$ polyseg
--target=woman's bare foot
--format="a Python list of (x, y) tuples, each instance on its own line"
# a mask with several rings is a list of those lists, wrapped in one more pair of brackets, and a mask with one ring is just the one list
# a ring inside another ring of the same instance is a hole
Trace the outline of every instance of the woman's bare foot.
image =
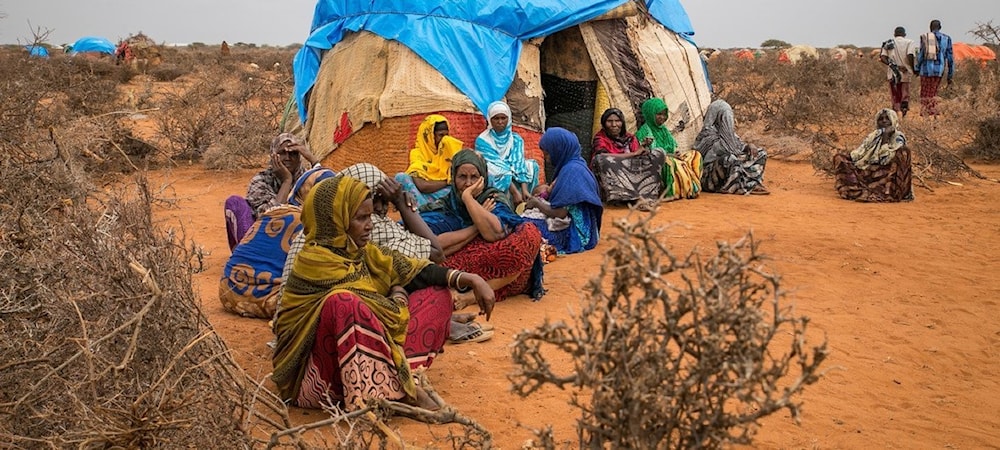
[(474, 292), (470, 291), (463, 293), (461, 293), (455, 290), (451, 290), (451, 295), (455, 311), (461, 310), (469, 306), (477, 304)]
[(763, 185), (758, 185), (751, 189), (749, 193), (752, 195), (769, 195), (770, 191), (766, 189)]

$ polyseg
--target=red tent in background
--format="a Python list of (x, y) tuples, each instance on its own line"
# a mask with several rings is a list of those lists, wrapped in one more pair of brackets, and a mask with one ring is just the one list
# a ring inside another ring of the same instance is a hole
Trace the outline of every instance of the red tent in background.
[(734, 52), (734, 54), (738, 59), (743, 60), (747, 60), (751, 61), (755, 59), (755, 55), (751, 50), (747, 49), (742, 49)]
[(983, 64), (989, 61), (996, 60), (996, 53), (989, 47), (982, 45), (972, 45), (964, 43), (954, 42), (953, 46), (954, 59), (957, 61), (968, 60), (974, 60), (979, 61)]

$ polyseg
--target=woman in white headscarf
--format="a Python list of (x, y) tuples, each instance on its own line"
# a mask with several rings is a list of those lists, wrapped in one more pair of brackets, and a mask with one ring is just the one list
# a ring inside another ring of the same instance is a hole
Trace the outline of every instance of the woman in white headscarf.
[(891, 202), (908, 201), (913, 199), (912, 188), (911, 153), (906, 144), (905, 134), (899, 129), (898, 115), (892, 109), (884, 108), (876, 116), (876, 129), (867, 136), (859, 147), (847, 154), (834, 155), (835, 187), (839, 195), (845, 199), (870, 202)]
[(752, 194), (765, 195), (769, 193), (762, 183), (767, 157), (765, 150), (744, 143), (735, 132), (734, 116), (731, 106), (723, 100), (716, 100), (710, 104), (706, 112), (704, 126), (696, 138), (694, 146), (702, 155), (703, 169), (701, 180), (703, 191), (710, 192), (736, 194)]
[(525, 201), (538, 183), (539, 175), (539, 167), (537, 162), (525, 158), (523, 138), (512, 130), (512, 114), (508, 105), (500, 100), (489, 105), (486, 116), (489, 127), (476, 138), (475, 150), (486, 159), (491, 185), (502, 192), (508, 193), (512, 204), (517, 205)]

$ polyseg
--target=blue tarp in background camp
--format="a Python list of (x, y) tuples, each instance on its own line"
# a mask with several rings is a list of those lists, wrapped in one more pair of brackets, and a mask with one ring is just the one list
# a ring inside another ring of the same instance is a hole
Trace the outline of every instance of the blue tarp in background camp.
[(110, 40), (100, 37), (82, 37), (72, 44), (72, 49), (69, 54), (73, 54), (87, 52), (96, 52), (109, 54), (113, 55), (115, 51), (116, 47)]
[[(387, 39), (401, 42), (434, 67), (471, 100), (481, 111), (485, 111), (490, 102), (503, 98), (513, 80), (521, 51), (522, 41), (551, 34), (589, 20), (624, 4), (627, 0), (491, 0), (435, 2), (417, 2), (406, 0), (319, 0), (315, 10), (310, 36), (294, 59), (295, 93), (302, 122), (307, 120), (305, 97), (314, 84), (319, 70), (322, 52), (331, 48), (343, 39), (347, 32), (368, 31)], [(690, 21), (679, 0), (645, 0), (651, 15), (665, 27), (689, 40), (694, 33)]]
[(30, 56), (35, 57), (44, 58), (48, 58), (49, 56), (48, 50), (45, 47), (37, 45), (26, 45), (25, 48), (29, 53)]

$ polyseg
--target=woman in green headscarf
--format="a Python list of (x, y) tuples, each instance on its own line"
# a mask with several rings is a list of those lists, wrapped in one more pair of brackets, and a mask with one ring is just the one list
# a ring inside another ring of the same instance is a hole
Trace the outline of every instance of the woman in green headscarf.
[(339, 176), (319, 182), (307, 195), (302, 213), (302, 223), (306, 239), (304, 247), (296, 257), (284, 289), (281, 305), (274, 323), (276, 338), (273, 378), (282, 399), (301, 407), (321, 408), (328, 398), (343, 402), (346, 409), (356, 409), (367, 398), (386, 398), (432, 408), (436, 405), (412, 380), (411, 369), (429, 366), (447, 338), (453, 304), (447, 287), (472, 290), (483, 314), (489, 318), (494, 304), (494, 293), (485, 280), (474, 274), (449, 269), (371, 244), (373, 199), (365, 183), (349, 177)]
[(700, 152), (687, 150), (678, 152), (676, 141), (665, 124), (668, 118), (668, 107), (662, 98), (651, 98), (642, 104), (642, 114), (645, 122), (636, 133), (636, 137), (642, 146), (652, 149), (659, 149), (667, 156), (662, 173), (664, 187), (663, 200), (671, 200), (685, 198), (691, 199), (696, 198), (701, 190), (700, 184), (702, 167)]

